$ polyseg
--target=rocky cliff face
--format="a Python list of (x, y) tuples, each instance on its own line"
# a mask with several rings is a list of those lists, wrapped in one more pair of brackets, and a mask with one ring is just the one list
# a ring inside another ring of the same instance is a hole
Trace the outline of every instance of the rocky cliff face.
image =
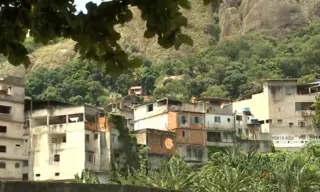
[(287, 34), (298, 28), (305, 26), (312, 22), (318, 21), (320, 17), (320, 0), (224, 0), (219, 9), (219, 13), (221, 33), (222, 36), (237, 35), (242, 35), (252, 30), (261, 32), (267, 35), (276, 36), (282, 36)]

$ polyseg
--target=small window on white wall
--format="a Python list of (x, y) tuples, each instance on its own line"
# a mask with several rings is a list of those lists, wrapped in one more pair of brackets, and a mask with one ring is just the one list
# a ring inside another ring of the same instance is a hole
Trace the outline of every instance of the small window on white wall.
[(216, 116), (215, 115), (214, 120), (216, 123), (220, 123), (221, 121), (221, 117), (220, 116)]

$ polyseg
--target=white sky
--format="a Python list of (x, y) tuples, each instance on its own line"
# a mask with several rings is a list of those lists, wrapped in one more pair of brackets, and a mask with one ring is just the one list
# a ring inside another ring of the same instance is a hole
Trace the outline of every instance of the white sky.
[(85, 14), (87, 11), (85, 6), (88, 2), (92, 1), (93, 3), (97, 3), (98, 6), (102, 1), (103, 0), (75, 0), (76, 7), (77, 11), (83, 11)]

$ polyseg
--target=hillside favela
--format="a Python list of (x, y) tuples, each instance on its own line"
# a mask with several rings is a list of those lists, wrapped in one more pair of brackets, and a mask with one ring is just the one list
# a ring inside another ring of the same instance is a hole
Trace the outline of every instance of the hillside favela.
[(0, 3), (0, 192), (211, 192), (320, 192), (320, 0), (314, 0), (63, 0), (7, 0)]

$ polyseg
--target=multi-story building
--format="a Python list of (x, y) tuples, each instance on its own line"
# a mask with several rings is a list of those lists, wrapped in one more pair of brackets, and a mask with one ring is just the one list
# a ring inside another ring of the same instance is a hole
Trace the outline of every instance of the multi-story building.
[(260, 125), (257, 120), (253, 118), (252, 114), (248, 111), (234, 111), (232, 107), (231, 100), (214, 98), (204, 98), (199, 101), (203, 103), (206, 112), (205, 117), (205, 126), (207, 133), (207, 145), (209, 149), (215, 151), (221, 149), (232, 148), (236, 145), (243, 148), (244, 151), (248, 151), (252, 149), (257, 150), (261, 152), (271, 152), (270, 141), (270, 135), (261, 132)]
[(272, 138), (275, 148), (282, 149), (296, 149), (301, 147), (310, 140), (319, 140), (320, 130), (312, 126), (312, 108), (311, 106), (315, 100), (315, 96), (319, 94), (319, 82), (302, 85), (298, 85), (296, 79), (286, 79), (282, 80), (267, 80), (263, 85), (263, 93), (255, 94), (249, 99), (233, 103), (233, 109), (241, 109), (248, 108), (258, 121), (261, 124), (262, 132), (267, 133), (271, 133)]
[(145, 129), (141, 130), (135, 131), (135, 135), (137, 139), (137, 142), (139, 145), (148, 146), (148, 158), (149, 168), (153, 169), (154, 168), (159, 168), (161, 165), (161, 161), (166, 160), (168, 160), (171, 156), (175, 154), (176, 150), (176, 136), (174, 132), (158, 130), (156, 129)]
[(27, 168), (26, 170), (27, 164), (28, 154), (26, 142), (27, 137), (23, 135), (25, 134), (23, 127), (24, 123), (23, 113), (24, 103), (25, 90), (24, 85), (24, 80), (16, 77), (9, 76), (0, 78), (0, 144), (0, 180), (23, 180), (23, 174), (28, 172)]
[(26, 127), (29, 131), (29, 171), (28, 179), (36, 181), (53, 180), (73, 180), (75, 174), (81, 175), (84, 170), (90, 171), (103, 182), (107, 181), (110, 160), (109, 149), (109, 143), (110, 139), (104, 128), (99, 126), (98, 120), (100, 116), (105, 114), (100, 110), (86, 105), (77, 106), (55, 101), (38, 101), (26, 100), (25, 105), (25, 109)]
[[(135, 108), (134, 113), (134, 131), (149, 130), (158, 130), (164, 133), (168, 132), (168, 131), (176, 133), (176, 139), (174, 143), (176, 143), (176, 150), (179, 155), (183, 157), (188, 162), (193, 163), (207, 161), (206, 138), (206, 132), (204, 128), (204, 119), (205, 117), (203, 105), (190, 103), (183, 103), (179, 101), (172, 100), (165, 98), (152, 103), (139, 106)], [(163, 134), (158, 134), (159, 137)]]

